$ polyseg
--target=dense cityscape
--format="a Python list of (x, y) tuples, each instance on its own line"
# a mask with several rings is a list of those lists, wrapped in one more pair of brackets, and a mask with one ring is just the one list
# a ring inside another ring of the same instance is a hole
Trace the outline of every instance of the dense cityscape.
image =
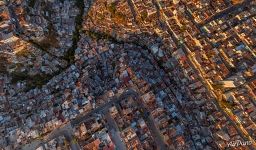
[(142, 150), (256, 150), (256, 6), (256, 0), (0, 0), (0, 150)]

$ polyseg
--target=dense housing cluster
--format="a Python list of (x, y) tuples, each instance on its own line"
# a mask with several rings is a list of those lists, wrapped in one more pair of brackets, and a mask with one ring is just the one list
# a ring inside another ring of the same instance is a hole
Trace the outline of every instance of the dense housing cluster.
[[(216, 149), (255, 149), (256, 127), (256, 46), (255, 36), (256, 26), (256, 1), (250, 0), (41, 0), (12, 0), (0, 2), (0, 133), (0, 149), (79, 149), (92, 150), (96, 149), (111, 150), (140, 149), (138, 150), (193, 149), (207, 150)], [(235, 145), (233, 141), (246, 141), (246, 144)]]

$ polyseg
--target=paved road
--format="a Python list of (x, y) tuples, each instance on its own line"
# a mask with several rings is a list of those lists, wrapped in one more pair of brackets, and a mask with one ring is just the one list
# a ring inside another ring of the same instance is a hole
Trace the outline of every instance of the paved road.
[[(177, 46), (181, 47), (188, 58), (189, 58), (188, 61), (189, 64), (195, 72), (199, 77), (199, 79), (206, 88), (207, 93), (208, 93), (212, 96), (214, 100), (213, 101), (218, 108), (222, 113), (234, 126), (237, 130), (241, 137), (246, 141), (252, 141), (251, 138), (246, 138), (242, 131), (244, 131), (244, 130), (243, 126), (239, 125), (240, 123), (232, 121), (229, 114), (224, 110), (221, 108), (218, 102), (218, 99), (215, 93), (214, 93), (210, 84), (204, 77), (203, 75), (204, 75), (203, 71), (200, 67), (193, 55), (185, 43), (180, 43), (178, 37), (172, 29), (167, 21), (167, 19), (165, 15), (161, 10), (162, 10), (161, 6), (158, 1), (159, 0), (152, 0), (153, 2), (153, 3), (157, 9), (159, 17), (160, 20), (166, 29), (168, 33), (173, 40), (176, 44)], [(252, 147), (251, 149), (253, 149)], [(254, 141), (253, 142), (254, 144)]]
[(131, 96), (136, 97), (138, 96), (137, 92), (135, 92), (135, 91), (131, 89), (127, 89), (125, 92), (120, 95), (119, 93), (118, 95), (113, 97), (110, 101), (96, 108), (88, 113), (87, 113), (80, 115), (74, 119), (70, 121), (72, 126), (76, 126), (82, 123), (87, 118), (91, 116), (96, 113), (98, 113), (108, 108), (109, 108), (116, 103), (118, 103), (125, 99), (126, 98)]
[[(136, 97), (138, 97), (138, 95), (134, 90), (130, 89), (128, 89), (123, 93), (113, 97), (109, 102), (100, 106), (93, 110), (88, 113), (80, 115), (74, 119), (70, 121), (71, 122), (61, 127), (54, 130), (45, 137), (43, 138), (45, 139), (40, 141), (42, 142), (35, 142), (37, 143), (31, 142), (33, 143), (24, 146), (23, 149), (31, 149), (38, 147), (42, 144), (47, 142), (60, 136), (63, 135), (66, 137), (70, 137), (71, 133), (69, 132), (72, 131), (72, 127), (78, 126), (79, 125), (93, 115), (93, 114), (102, 112), (102, 111), (107, 109), (111, 107), (113, 104), (121, 102), (122, 100), (126, 100), (124, 99), (131, 96)], [(68, 138), (69, 141), (72, 140)]]
[(216, 47), (219, 52), (219, 53), (217, 54), (222, 61), (229, 70), (233, 69), (234, 67), (233, 63), (232, 63), (228, 57), (225, 57), (225, 58), (220, 55), (224, 53), (221, 53), (220, 51), (222, 50), (220, 49), (213, 44), (213, 42), (212, 42), (208, 39), (208, 35), (205, 30), (202, 30), (201, 26), (196, 22), (194, 17), (193, 16), (188, 10), (188, 9), (184, 3), (185, 10), (185, 13), (188, 15), (190, 20), (200, 32), (203, 37), (204, 37), (208, 44), (209, 43), (212, 47)]
[(164, 139), (160, 131), (156, 125), (152, 116), (143, 103), (142, 100), (138, 100), (137, 103), (138, 101), (138, 105), (142, 110), (143, 114), (143, 118), (145, 121), (154, 139), (154, 140), (156, 143), (159, 150), (167, 150), (169, 149), (167, 144), (164, 141)]
[(236, 87), (225, 91), (225, 93), (229, 92), (233, 92), (242, 87), (249, 83), (250, 83), (255, 80), (256, 80), (256, 76), (254, 76), (254, 77), (246, 79), (246, 81), (242, 84)]
[(137, 23), (138, 21), (138, 17), (137, 19), (138, 16), (137, 11), (138, 13), (137, 7), (135, 5), (133, 0), (127, 0), (127, 2), (131, 11), (135, 22)]
[[(149, 112), (144, 105), (139, 99), (139, 96), (137, 92), (132, 89), (127, 89), (127, 90), (123, 92), (123, 93), (113, 97), (110, 101), (105, 104), (104, 104), (89, 112), (90, 113), (83, 114), (72, 120), (67, 124), (61, 127), (56, 129), (47, 135), (44, 139), (39, 142), (33, 142), (30, 144), (24, 146), (23, 149), (30, 150), (28, 147), (32, 147), (33, 144), (33, 148), (35, 147), (39, 147), (41, 143), (46, 143), (51, 140), (56, 138), (62, 135), (67, 136), (72, 135), (71, 131), (73, 130), (72, 127), (80, 125), (83, 122), (89, 118), (94, 114), (96, 113), (100, 113), (109, 108), (113, 105), (120, 102), (128, 97), (133, 97), (137, 100), (139, 107), (143, 110), (143, 114), (147, 114), (143, 117), (149, 129), (153, 136), (156, 143), (160, 150), (168, 150), (167, 146), (164, 142), (162, 135), (159, 130), (156, 126), (152, 117)], [(123, 147), (125, 147), (120, 143), (119, 142), (118, 146)], [(115, 137), (116, 142), (118, 141), (117, 137), (116, 139)], [(114, 136), (118, 137), (118, 134)]]
[(56, 129), (46, 136), (41, 139), (38, 139), (28, 144), (23, 146), (22, 149), (23, 150), (34, 150), (42, 145), (43, 145), (47, 143), (53, 139), (54, 139), (60, 136), (64, 135), (65, 139), (70, 143), (71, 150), (80, 150), (80, 148), (78, 144), (74, 139), (73, 129), (70, 123), (67, 123), (67, 124)]
[(126, 150), (126, 147), (122, 140), (121, 139), (123, 138), (121, 138), (119, 129), (115, 121), (111, 116), (109, 112), (110, 111), (107, 111), (103, 114), (107, 114), (105, 115), (105, 119), (107, 120), (108, 128), (109, 132), (110, 130), (110, 135), (112, 140), (116, 146), (117, 149), (120, 150)]
[(200, 26), (203, 26), (209, 23), (214, 20), (221, 18), (226, 15), (231, 14), (229, 13), (235, 14), (239, 12), (238, 10), (241, 8), (243, 9), (244, 8), (247, 6), (249, 6), (249, 4), (254, 0), (245, 0), (241, 3), (240, 3), (233, 5), (232, 6), (227, 8), (228, 9), (224, 9), (224, 10), (217, 13), (208, 18), (202, 22), (201, 21)]
[[(76, 118), (72, 120), (68, 123), (65, 125), (54, 130), (42, 139), (40, 140), (36, 140), (26, 145), (24, 145), (22, 149), (25, 150), (33, 150), (35, 149), (41, 145), (50, 141), (51, 140), (56, 138), (62, 135), (63, 135), (70, 141), (74, 141), (72, 140), (74, 139), (70, 138), (73, 134), (72, 135), (73, 127), (76, 126), (77, 126), (88, 119), (91, 116), (96, 113), (99, 113), (104, 110), (111, 107), (112, 105), (121, 101), (128, 97), (133, 96), (134, 96), (138, 97), (138, 93), (131, 89), (127, 89), (127, 90), (123, 92), (123, 93), (113, 97), (109, 102), (93, 110), (88, 113), (80, 115)], [(76, 148), (73, 149), (76, 150)], [(76, 144), (75, 142), (74, 144)], [(71, 143), (72, 145), (72, 142)]]

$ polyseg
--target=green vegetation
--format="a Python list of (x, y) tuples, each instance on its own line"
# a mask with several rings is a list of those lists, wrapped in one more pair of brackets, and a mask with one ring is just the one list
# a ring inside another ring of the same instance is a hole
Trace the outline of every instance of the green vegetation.
[(97, 14), (98, 19), (102, 21), (104, 19), (104, 15), (100, 13)]
[[(59, 74), (64, 68), (63, 68), (53, 74), (49, 75), (50, 74), (39, 74), (31, 76), (26, 72), (23, 73), (19, 72), (15, 72), (11, 73), (12, 79), (12, 84), (16, 83), (20, 81), (27, 81), (27, 88), (24, 90), (27, 91), (33, 88), (39, 87), (39, 88), (43, 86), (45, 84), (53, 77)], [(79, 41), (80, 37), (80, 33), (79, 33), (82, 27), (84, 8), (84, 4), (83, 0), (76, 0), (76, 6), (79, 8), (80, 12), (76, 17), (75, 20), (76, 25), (75, 30), (73, 34), (72, 40), (73, 42), (72, 46), (67, 52), (64, 57), (68, 62), (70, 65), (74, 60), (74, 56), (75, 50), (77, 47), (77, 42)], [(58, 42), (56, 36), (55, 31), (52, 24), (50, 23), (48, 27), (49, 32), (46, 38), (39, 42), (37, 41), (30, 40), (29, 42), (38, 48), (46, 52), (47, 53), (53, 55), (48, 51), (50, 47), (56, 47), (58, 46)], [(30, 0), (29, 2), (29, 6), (32, 7), (35, 5), (35, 0)], [(25, 54), (24, 53), (20, 53), (21, 55)], [(59, 1), (64, 2), (64, 0)], [(47, 7), (46, 4), (45, 7)], [(44, 10), (47, 11), (49, 10)]]
[(29, 40), (29, 43), (34, 44), (32, 45), (39, 49), (43, 50), (43, 51), (48, 53), (48, 49), (50, 48), (50, 45), (43, 45), (38, 42), (33, 40)]
[(28, 6), (33, 8), (35, 6), (36, 0), (29, 0), (28, 2)]
[(32, 76), (27, 73), (29, 72), (17, 72), (15, 71), (10, 74), (12, 77), (11, 83), (14, 84), (18, 82), (25, 81), (26, 81), (27, 85), (27, 89), (26, 87), (25, 91), (29, 91), (29, 90), (37, 87), (40, 88), (44, 85), (53, 77), (61, 72), (61, 70), (60, 70), (56, 72), (55, 73), (50, 75), (48, 74), (40, 74), (32, 75)]
[(123, 41), (119, 41), (115, 38), (113, 37), (109, 34), (101, 32), (97, 32), (90, 30), (86, 31), (84, 31), (86, 35), (87, 35), (93, 39), (98, 40), (103, 39), (111, 41), (115, 43), (122, 44), (125, 42)]
[(111, 38), (110, 35), (103, 33), (95, 32), (91, 30), (87, 31), (85, 31), (86, 34), (93, 39), (99, 40), (100, 39), (110, 39)]
[(25, 81), (28, 77), (27, 72), (12, 72), (11, 74), (12, 78), (11, 82), (12, 84), (16, 83), (20, 81)]
[[(49, 51), (51, 47), (56, 48), (60, 47), (59, 46), (59, 42), (57, 38), (57, 34), (53, 24), (49, 18), (48, 16), (49, 25), (48, 23), (47, 29), (48, 31), (43, 39), (39, 41), (37, 40), (33, 40), (31, 39), (27, 42), (30, 42), (32, 45), (48, 54), (53, 57), (56, 58), (62, 58), (60, 57), (55, 55), (50, 51)], [(44, 6), (41, 6), (45, 9), (47, 8), (49, 9), (47, 3), (44, 2), (40, 3)], [(53, 12), (50, 10), (51, 11), (46, 10), (44, 10), (50, 13)], [(46, 15), (45, 18), (47, 19)]]
[[(20, 81), (27, 81), (27, 87), (24, 91), (29, 91), (29, 90), (37, 87), (41, 87), (45, 84), (53, 77), (59, 74), (65, 68), (63, 68), (53, 74), (49, 75), (50, 74), (39, 74), (31, 76), (26, 72), (13, 72), (11, 73), (12, 79), (12, 84), (16, 83)], [(68, 61), (69, 64), (73, 63), (74, 59), (75, 50), (77, 47), (77, 42), (79, 41), (80, 37), (80, 31), (82, 27), (83, 18), (84, 10), (84, 1), (82, 0), (76, 0), (76, 6), (79, 8), (80, 12), (76, 17), (75, 19), (76, 27), (75, 25), (75, 30), (73, 34), (72, 41), (73, 42), (72, 46), (67, 52), (64, 56), (64, 59)], [(50, 23), (48, 27), (48, 31), (49, 31), (47, 38), (39, 42), (37, 41), (30, 40), (29, 42), (38, 48), (52, 55), (49, 51), (48, 51), (50, 47), (57, 47), (58, 42), (56, 36), (55, 31), (52, 24)], [(28, 4), (29, 4), (30, 7), (34, 7), (36, 0), (29, 0)], [(25, 52), (19, 52), (18, 55), (27, 55), (27, 52), (23, 51)], [(64, 2), (64, 0), (60, 0), (60, 2)], [(45, 7), (47, 7), (46, 4)], [(49, 10), (44, 10), (47, 11)]]
[[(44, 11), (43, 15), (46, 20), (50, 22), (49, 24), (52, 24), (52, 20), (51, 19), (53, 12), (54, 11), (50, 8), (52, 8), (50, 4), (48, 3), (42, 2), (41, 5), (43, 13)], [(49, 13), (48, 14), (48, 15), (45, 14)]]
[(28, 6), (25, 6), (24, 8), (26, 16), (28, 14), (30, 14), (30, 10)]
[(119, 22), (117, 23), (124, 23), (126, 20), (126, 16), (121, 12), (117, 12), (117, 4), (119, 3), (115, 2), (112, 2), (107, 8), (110, 13), (111, 13), (111, 17), (117, 19), (115, 20)]
[(186, 30), (186, 26), (184, 25), (183, 24), (180, 28), (181, 32), (185, 32)]
[(78, 7), (80, 11), (80, 13), (76, 16), (75, 20), (75, 24), (76, 24), (75, 30), (73, 34), (72, 41), (73, 45), (72, 43), (71, 49), (70, 47), (64, 56), (64, 59), (68, 61), (69, 65), (70, 64), (74, 62), (74, 57), (76, 47), (77, 49), (77, 44), (80, 39), (80, 31), (82, 27), (83, 19), (84, 9), (85, 5), (84, 7), (84, 1), (82, 0), (76, 0), (76, 7)]
[(24, 50), (21, 50), (17, 52), (16, 51), (16, 56), (20, 56), (21, 58), (21, 56), (26, 57), (30, 55), (32, 53), (26, 49), (22, 49)]
[(4, 56), (5, 55), (0, 55), (0, 73), (7, 73), (7, 65), (5, 64), (8, 64), (8, 57)]
[(126, 19), (126, 17), (123, 13), (119, 12), (118, 11), (115, 15), (115, 18), (119, 21), (117, 22), (124, 23), (125, 23)]
[(220, 104), (226, 108), (231, 109), (235, 106), (235, 105), (225, 100), (221, 100), (220, 103)]
[(108, 10), (110, 11), (111, 15), (114, 15), (116, 13), (116, 9), (117, 3), (113, 2), (109, 5), (111, 6), (108, 6)]
[(55, 47), (55, 48), (59, 47), (59, 42), (56, 36), (56, 32), (52, 23), (51, 23), (47, 26), (48, 32), (48, 33), (44, 39), (38, 42), (33, 41), (34, 44), (41, 49), (45, 51), (49, 50), (51, 47)]
[(56, 56), (49, 51), (49, 50), (51, 47), (55, 47), (55, 48), (59, 47), (59, 42), (56, 37), (56, 33), (55, 29), (54, 29), (52, 24), (50, 23), (47, 28), (48, 28), (48, 33), (44, 39), (40, 41), (30, 40), (29, 41), (32, 45), (48, 54), (55, 58), (59, 58), (59, 56)]
[(31, 80), (28, 80), (27, 84), (27, 88), (26, 91), (30, 90), (30, 89), (38, 87), (40, 88), (46, 83), (54, 76), (52, 75), (40, 74), (36, 74), (38, 75), (30, 76), (27, 78)]
[(157, 63), (159, 67), (160, 68), (164, 70), (165, 69), (164, 66), (164, 61), (162, 59), (158, 59), (157, 62)]
[(141, 16), (140, 16), (142, 21), (145, 21), (148, 16), (148, 15), (147, 11), (143, 11), (141, 14)]
[(3, 74), (7, 73), (7, 69), (5, 65), (6, 64), (0, 63), (0, 73), (5, 73)]

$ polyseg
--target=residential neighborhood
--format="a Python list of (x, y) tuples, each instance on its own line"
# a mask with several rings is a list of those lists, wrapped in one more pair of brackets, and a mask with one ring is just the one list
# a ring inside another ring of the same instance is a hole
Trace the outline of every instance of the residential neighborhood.
[(256, 46), (256, 1), (252, 0), (1, 0), (0, 5), (0, 134), (0, 150), (60, 150), (64, 149), (81, 150), (217, 150), (251, 150), (256, 149)]

